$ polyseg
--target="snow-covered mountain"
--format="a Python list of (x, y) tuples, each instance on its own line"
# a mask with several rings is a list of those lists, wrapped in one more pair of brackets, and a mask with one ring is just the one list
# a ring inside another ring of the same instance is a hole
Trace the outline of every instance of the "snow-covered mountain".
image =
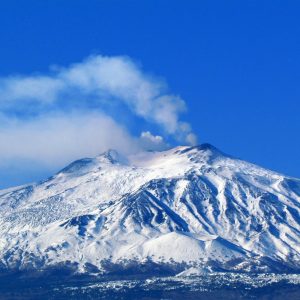
[(111, 150), (95, 158), (86, 158), (74, 162), (46, 181), (21, 187), (0, 191), (0, 264), (3, 269), (28, 268), (40, 268), (68, 263), (76, 265), (79, 271), (104, 270), (106, 265), (118, 265), (133, 262), (142, 263), (150, 261), (158, 265), (183, 263), (187, 266), (205, 272), (213, 268), (225, 270), (250, 271), (300, 271), (300, 180), (284, 176), (229, 156), (208, 144), (204, 144), (197, 147), (184, 146), (161, 152), (147, 152), (125, 157)]

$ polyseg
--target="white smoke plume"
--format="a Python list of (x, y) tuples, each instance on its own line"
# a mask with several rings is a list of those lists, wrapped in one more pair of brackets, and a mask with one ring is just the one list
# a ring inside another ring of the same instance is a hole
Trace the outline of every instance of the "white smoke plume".
[(167, 85), (161, 80), (147, 74), (134, 62), (130, 58), (122, 56), (111, 57), (96, 55), (68, 67), (52, 67), (51, 71), (46, 74), (18, 75), (0, 78), (0, 155), (2, 159), (0, 166), (14, 161), (31, 161), (47, 166), (61, 167), (71, 160), (85, 156), (94, 156), (109, 148), (113, 148), (126, 153), (145, 149), (154, 150), (160, 150), (166, 148), (167, 144), (162, 136), (153, 134), (147, 129), (141, 128), (140, 135), (135, 136), (129, 129), (119, 116), (128, 114), (143, 121), (147, 128), (152, 127), (157, 128), (164, 137), (171, 137), (180, 143), (194, 144), (198, 141), (189, 124), (181, 120), (181, 113), (186, 112), (186, 104), (179, 96), (169, 93)]
[(96, 99), (100, 102), (119, 101), (126, 105), (134, 114), (160, 126), (169, 134), (179, 136), (180, 140), (189, 143), (195, 140), (190, 138), (191, 131), (190, 127), (187, 123), (180, 121), (180, 113), (184, 112), (186, 108), (185, 102), (178, 96), (167, 93), (166, 85), (162, 81), (149, 76), (141, 71), (141, 70), (133, 61), (126, 57), (108, 57), (97, 55), (99, 56), (92, 56), (80, 63), (74, 64), (67, 68), (60, 68), (56, 67), (54, 71), (47, 75), (17, 76), (0, 79), (0, 109), (8, 109), (17, 105), (37, 105), (42, 108), (51, 104), (55, 106), (64, 101), (74, 102), (74, 105), (78, 105), (78, 99), (83, 102), (89, 102), (89, 99)]

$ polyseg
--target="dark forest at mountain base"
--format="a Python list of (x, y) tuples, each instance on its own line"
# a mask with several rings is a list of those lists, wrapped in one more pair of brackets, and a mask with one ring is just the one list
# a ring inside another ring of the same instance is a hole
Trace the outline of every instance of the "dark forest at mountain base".
[(190, 276), (184, 277), (168, 276), (162, 277), (142, 275), (136, 276), (127, 274), (122, 276), (113, 275), (91, 276), (79, 275), (73, 276), (65, 270), (61, 270), (61, 274), (57, 271), (43, 276), (32, 273), (13, 273), (0, 276), (0, 299), (146, 299), (239, 299), (299, 299), (300, 291), (300, 274), (254, 274), (232, 273), (213, 273), (200, 276)]

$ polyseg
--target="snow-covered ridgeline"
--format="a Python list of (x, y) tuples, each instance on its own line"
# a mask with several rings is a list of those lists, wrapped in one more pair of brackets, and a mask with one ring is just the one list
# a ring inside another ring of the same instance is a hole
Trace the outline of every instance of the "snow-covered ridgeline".
[(0, 191), (0, 261), (4, 268), (25, 268), (29, 266), (41, 267), (67, 262), (77, 263), (80, 269), (84, 271), (87, 264), (92, 264), (101, 270), (103, 261), (109, 260), (115, 264), (126, 259), (144, 262), (148, 259), (158, 263), (173, 262), (182, 262), (207, 268), (208, 265), (230, 270), (241, 270), (245, 271), (258, 270), (266, 271), (271, 268), (280, 269), (300, 270), (300, 181), (259, 167), (226, 155), (211, 145), (205, 144), (196, 147), (178, 147), (162, 152), (147, 152), (125, 157), (112, 150), (97, 157), (78, 160), (44, 182), (7, 190)]

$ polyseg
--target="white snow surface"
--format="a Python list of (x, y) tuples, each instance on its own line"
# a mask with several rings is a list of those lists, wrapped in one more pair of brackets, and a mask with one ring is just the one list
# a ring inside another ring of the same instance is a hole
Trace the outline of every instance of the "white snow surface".
[(88, 262), (100, 268), (104, 259), (116, 263), (126, 260), (144, 261), (150, 258), (157, 263), (168, 262), (176, 263), (185, 262), (194, 266), (201, 265), (203, 269), (207, 265), (215, 264), (226, 269), (250, 271), (255, 267), (266, 271), (271, 266), (285, 267), (300, 271), (300, 180), (285, 176), (229, 156), (208, 144), (195, 147), (181, 146), (164, 152), (146, 152), (124, 157), (112, 149), (94, 158), (87, 158), (76, 161), (45, 181), (21, 187), (0, 191), (0, 265), (6, 268), (19, 268), (49, 266), (67, 262), (77, 263), (82, 270)]

